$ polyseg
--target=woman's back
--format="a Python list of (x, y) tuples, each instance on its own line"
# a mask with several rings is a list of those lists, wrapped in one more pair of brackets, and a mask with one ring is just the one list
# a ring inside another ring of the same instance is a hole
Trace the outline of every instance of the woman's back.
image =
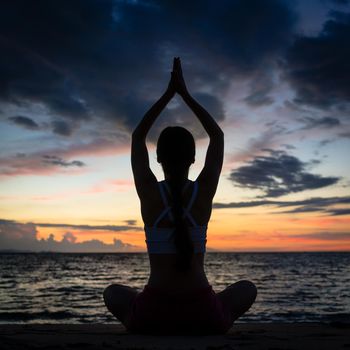
[[(187, 180), (182, 187), (183, 189), (181, 196), (184, 209), (189, 209), (185, 216), (185, 221), (187, 226), (195, 241), (195, 245), (198, 249), (194, 253), (192, 261), (190, 266), (186, 273), (179, 271), (175, 268), (176, 260), (176, 253), (166, 253), (171, 246), (171, 242), (157, 242), (148, 242), (150, 265), (151, 271), (148, 283), (151, 286), (163, 288), (174, 293), (185, 292), (210, 285), (209, 284), (204, 271), (204, 261), (206, 238), (207, 225), (211, 215), (212, 202), (205, 191), (205, 186), (198, 181), (194, 181)], [(174, 229), (174, 224), (171, 212), (171, 192), (166, 181), (161, 181), (156, 187), (153, 194), (141, 201), (141, 210), (146, 232), (146, 241), (154, 236), (158, 236), (155, 240), (159, 240), (160, 235), (167, 236), (172, 236)], [(157, 253), (152, 253), (152, 250), (157, 251)]]
[[(199, 178), (195, 181), (186, 180), (182, 186), (182, 188), (186, 187), (184, 192), (182, 194), (182, 203), (186, 206), (190, 201), (194, 190), (195, 182), (197, 182), (197, 192), (192, 205), (190, 214), (198, 225), (203, 226), (207, 225), (210, 219), (212, 208), (212, 200), (211, 196), (208, 196), (208, 191), (206, 191), (206, 187), (202, 180)], [(141, 212), (143, 221), (146, 226), (153, 226), (159, 215), (164, 210), (164, 203), (158, 181), (149, 188), (149, 195), (141, 198)], [(158, 223), (158, 227), (173, 227), (174, 222), (166, 215), (162, 221)], [(168, 189), (166, 193), (167, 199), (170, 199), (169, 204), (171, 201), (171, 194), (169, 195)], [(190, 227), (192, 222), (187, 222)], [(165, 188), (169, 187), (165, 184)]]

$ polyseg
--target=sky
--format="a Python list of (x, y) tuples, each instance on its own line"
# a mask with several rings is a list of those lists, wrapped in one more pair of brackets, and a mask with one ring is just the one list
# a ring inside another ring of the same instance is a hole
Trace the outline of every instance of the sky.
[[(34, 1), (4, 0), (0, 7), (0, 250), (60, 251), (69, 252), (120, 252), (146, 251), (139, 201), (134, 186), (130, 163), (130, 134), (147, 110), (164, 92), (169, 81), (173, 56), (181, 57), (184, 75), (190, 93), (204, 106), (220, 125), (225, 135), (225, 158), (208, 231), (207, 251), (350, 251), (350, 44), (350, 0), (200, 0), (182, 1), (160, 0), (40, 0)], [(147, 141), (152, 169), (159, 181), (164, 177), (155, 155), (155, 143), (161, 130), (168, 125), (183, 125), (194, 134), (196, 141), (196, 161), (190, 171), (190, 179), (195, 180), (203, 166), (208, 138), (196, 118), (179, 97), (175, 97), (158, 118)]]

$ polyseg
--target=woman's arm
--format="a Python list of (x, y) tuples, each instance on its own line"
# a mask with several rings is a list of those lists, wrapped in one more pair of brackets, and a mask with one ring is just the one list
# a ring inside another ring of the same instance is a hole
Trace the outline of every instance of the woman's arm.
[(174, 95), (175, 91), (172, 79), (171, 79), (167, 89), (157, 102), (148, 110), (141, 121), (132, 133), (131, 156), (131, 162), (134, 179), (137, 192), (140, 198), (146, 195), (149, 185), (153, 182), (157, 182), (156, 178), (149, 166), (149, 160), (146, 142), (146, 137), (149, 131), (156, 119)]
[(198, 177), (198, 181), (204, 183), (211, 191), (210, 195), (214, 196), (215, 194), (221, 171), (223, 162), (224, 148), (224, 133), (214, 119), (189, 93), (183, 77), (180, 59), (176, 58), (174, 61), (173, 77), (176, 91), (180, 94), (186, 104), (187, 104), (197, 117), (208, 134), (210, 140), (203, 169)]
[(175, 92), (170, 85), (161, 97), (160, 97), (158, 101), (154, 103), (152, 107), (147, 111), (143, 118), (135, 129), (132, 134), (132, 138), (138, 141), (143, 140), (144, 142), (149, 131), (156, 119), (160, 114), (172, 98), (174, 96)]
[(223, 137), (223, 132), (212, 116), (193, 98), (187, 90), (186, 92), (185, 92), (181, 95), (186, 104), (187, 104), (197, 117), (208, 134), (210, 139)]

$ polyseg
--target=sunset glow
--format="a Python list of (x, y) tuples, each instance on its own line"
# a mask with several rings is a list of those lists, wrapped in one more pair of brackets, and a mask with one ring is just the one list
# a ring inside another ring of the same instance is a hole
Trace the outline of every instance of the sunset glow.
[[(145, 240), (139, 203), (130, 166), (130, 136), (134, 127), (168, 85), (173, 57), (180, 55), (189, 89), (218, 122), (225, 133), (225, 159), (208, 231), (207, 251), (350, 251), (350, 165), (349, 158), (350, 136), (350, 73), (349, 66), (350, 4), (333, 1), (310, 1), (311, 7), (301, 0), (294, 3), (286, 1), (246, 2), (234, 1), (223, 4), (193, 2), (193, 8), (180, 2), (108, 1), (99, 4), (76, 2), (69, 11), (71, 17), (66, 18), (65, 8), (43, 1), (40, 11), (29, 10), (29, 2), (20, 9), (10, 3), (1, 6), (0, 43), (1, 50), (0, 79), (0, 250), (67, 251), (145, 251)], [(156, 122), (148, 141), (151, 167), (160, 182), (164, 177), (156, 159), (154, 145), (161, 130), (167, 125), (183, 125), (195, 135), (197, 146), (196, 162), (190, 172), (190, 179), (195, 180), (203, 166), (208, 139), (204, 130), (180, 98), (176, 97)], [(188, 21), (181, 21), (175, 10), (181, 11)], [(259, 17), (251, 15), (255, 11), (263, 14)], [(188, 20), (186, 13), (191, 13), (194, 19)]]

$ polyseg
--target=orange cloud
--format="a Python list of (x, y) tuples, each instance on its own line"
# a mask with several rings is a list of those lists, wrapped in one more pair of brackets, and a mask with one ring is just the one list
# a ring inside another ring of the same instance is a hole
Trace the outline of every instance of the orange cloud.
[(76, 143), (71, 145), (65, 149), (59, 148), (53, 148), (42, 151), (27, 154), (23, 153), (19, 153), (15, 156), (11, 156), (0, 158), (0, 176), (36, 175), (50, 175), (58, 173), (69, 173), (69, 175), (80, 174), (88, 171), (86, 167), (69, 167), (69, 171), (64, 167), (46, 163), (44, 157), (51, 156), (59, 157), (66, 161), (76, 160), (72, 157), (97, 156), (106, 156), (122, 154), (129, 151), (129, 143), (125, 136), (124, 138), (111, 140), (100, 138), (87, 143)]

